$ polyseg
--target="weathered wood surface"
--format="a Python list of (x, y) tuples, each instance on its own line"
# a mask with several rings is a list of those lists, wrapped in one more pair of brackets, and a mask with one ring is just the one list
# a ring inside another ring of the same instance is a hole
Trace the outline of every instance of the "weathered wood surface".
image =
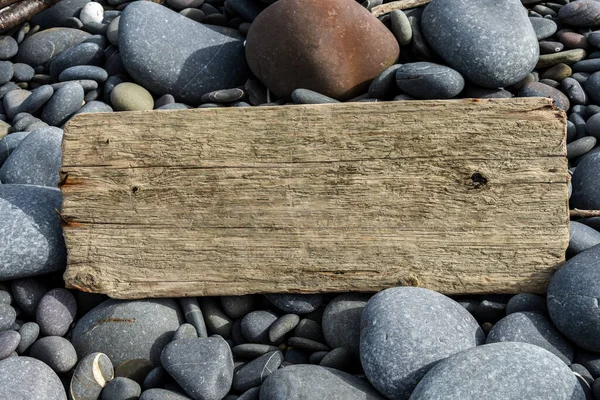
[(549, 99), (514, 99), (506, 100), (419, 101), (191, 110), (80, 115), (66, 126), (63, 147), (63, 214), (69, 257), (65, 278), (68, 286), (121, 298), (205, 295), (229, 295), (264, 292), (373, 291), (396, 285), (418, 285), (450, 294), (483, 293), (543, 292), (554, 269), (563, 261), (568, 241), (568, 181), (564, 113), (553, 107)]
[(431, 0), (399, 0), (376, 6), (371, 9), (371, 13), (376, 17), (387, 14), (395, 10), (404, 10), (418, 7), (427, 4), (431, 2)]

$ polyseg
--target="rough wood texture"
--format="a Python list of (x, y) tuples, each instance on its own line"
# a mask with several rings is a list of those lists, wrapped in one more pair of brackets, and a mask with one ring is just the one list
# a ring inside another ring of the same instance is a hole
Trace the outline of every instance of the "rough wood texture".
[(376, 6), (371, 9), (371, 13), (376, 17), (387, 14), (395, 10), (404, 10), (418, 7), (429, 3), (433, 0), (399, 0)]
[[(40, 12), (48, 8), (53, 6), (59, 2), (59, 0), (21, 0), (23, 1), (14, 2), (1, 10), (0, 11), (0, 34), (27, 21)], [(6, 1), (2, 3), (6, 5)]]
[(420, 101), (190, 110), (80, 115), (65, 127), (63, 177), (65, 235), (69, 251), (69, 265), (65, 276), (68, 286), (121, 298), (205, 295), (229, 295), (259, 292), (373, 291), (396, 285), (418, 285), (450, 294), (483, 293), (543, 292), (554, 269), (563, 261), (568, 241), (568, 180), (565, 138), (565, 115), (546, 99)]

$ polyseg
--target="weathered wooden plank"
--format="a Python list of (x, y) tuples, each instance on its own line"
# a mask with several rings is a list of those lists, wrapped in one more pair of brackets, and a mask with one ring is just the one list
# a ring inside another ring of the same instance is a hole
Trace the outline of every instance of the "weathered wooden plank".
[(81, 115), (67, 125), (63, 147), (63, 214), (70, 262), (65, 277), (68, 285), (121, 298), (168, 296), (237, 294), (261, 292), (371, 291), (399, 284), (413, 284), (449, 293), (543, 291), (552, 272), (563, 260), (568, 240), (567, 173), (564, 114), (545, 99), (422, 101), (277, 107), (264, 107)]

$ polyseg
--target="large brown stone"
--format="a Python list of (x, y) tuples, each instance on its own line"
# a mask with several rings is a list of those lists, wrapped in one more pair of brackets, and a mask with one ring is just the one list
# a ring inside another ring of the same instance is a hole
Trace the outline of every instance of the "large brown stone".
[(253, 73), (279, 98), (288, 98), (294, 89), (301, 88), (313, 90), (339, 100), (345, 100), (366, 91), (370, 82), (381, 72), (395, 63), (399, 56), (399, 46), (393, 34), (367, 10), (354, 0), (279, 0), (265, 10), (254, 20), (247, 35), (246, 48), (247, 61)]

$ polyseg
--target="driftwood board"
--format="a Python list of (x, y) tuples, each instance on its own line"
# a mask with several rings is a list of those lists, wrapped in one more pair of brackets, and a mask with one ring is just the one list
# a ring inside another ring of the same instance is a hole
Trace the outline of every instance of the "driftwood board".
[(396, 285), (419, 285), (449, 294), (486, 293), (543, 292), (553, 271), (563, 262), (568, 240), (568, 182), (564, 113), (553, 107), (548, 99), (421, 101), (188, 110), (80, 115), (66, 126), (63, 147), (63, 215), (68, 252), (67, 286), (123, 298), (236, 294), (270, 292), (373, 291)]

